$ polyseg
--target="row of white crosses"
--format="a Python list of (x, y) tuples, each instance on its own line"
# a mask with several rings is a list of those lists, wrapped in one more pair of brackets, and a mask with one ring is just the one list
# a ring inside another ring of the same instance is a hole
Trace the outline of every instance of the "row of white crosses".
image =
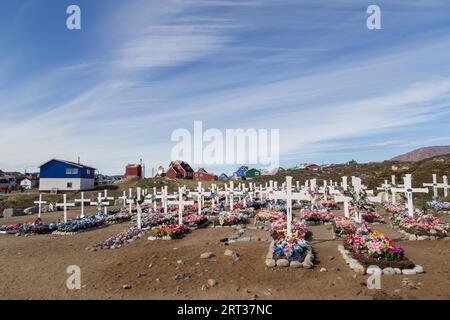
[[(194, 201), (190, 200), (188, 201), (184, 200), (184, 197), (185, 191), (184, 187), (179, 187), (178, 190), (178, 201), (170, 200), (168, 202), (169, 205), (177, 205), (178, 207), (179, 225), (183, 224), (183, 216), (184, 206), (187, 205), (194, 205)], [(200, 204), (199, 207), (201, 207)]]
[(202, 207), (204, 206), (204, 197), (207, 196), (211, 196), (211, 192), (205, 192), (204, 188), (202, 188), (202, 183), (200, 182), (198, 182), (198, 186), (195, 192), (189, 192), (189, 195), (194, 196), (196, 197), (198, 205), (198, 215), (201, 215), (202, 211)]
[(448, 185), (448, 180), (447, 176), (443, 176), (443, 183), (438, 183), (437, 180), (437, 174), (432, 174), (433, 183), (423, 183), (423, 186), (426, 187), (433, 187), (433, 198), (436, 199), (438, 198), (438, 189), (443, 189), (444, 191), (444, 197), (447, 197), (448, 195), (448, 191), (450, 188), (449, 183)]

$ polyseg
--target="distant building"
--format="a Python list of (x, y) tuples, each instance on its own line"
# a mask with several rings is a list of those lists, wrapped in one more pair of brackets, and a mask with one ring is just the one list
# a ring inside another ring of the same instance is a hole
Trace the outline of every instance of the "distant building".
[(205, 169), (201, 168), (196, 172), (194, 173), (193, 178), (194, 180), (201, 181), (213, 181), (218, 180), (218, 177), (215, 175), (211, 173), (208, 173)]
[(304, 169), (315, 171), (319, 170), (320, 168), (320, 166), (315, 164), (310, 164), (306, 165)]
[(178, 179), (193, 179), (194, 175), (194, 171), (188, 163), (184, 161), (172, 161), (169, 166), (169, 168), (166, 174), (167, 178)]
[(95, 178), (95, 168), (68, 161), (53, 159), (39, 166), (40, 170), (39, 190), (44, 191), (70, 191), (89, 190), (94, 188)]
[(28, 190), (32, 189), (37, 188), (39, 184), (39, 180), (38, 179), (26, 178), (20, 182), (20, 186), (24, 189)]
[(246, 171), (247, 172), (249, 168), (246, 166), (242, 166), (233, 174), (234, 178), (240, 178), (245, 179), (246, 175)]
[(230, 179), (229, 176), (224, 173), (222, 173), (218, 178), (219, 181), (228, 181)]
[(135, 177), (142, 178), (143, 176), (143, 168), (141, 164), (128, 164), (126, 167), (125, 174), (125, 178)]
[(285, 169), (281, 167), (276, 167), (278, 168), (274, 168), (270, 173), (271, 175), (275, 175), (281, 172), (284, 172), (285, 170)]
[(244, 176), (248, 179), (251, 179), (261, 176), (261, 171), (253, 168), (254, 169), (247, 170), (246, 172), (246, 176)]

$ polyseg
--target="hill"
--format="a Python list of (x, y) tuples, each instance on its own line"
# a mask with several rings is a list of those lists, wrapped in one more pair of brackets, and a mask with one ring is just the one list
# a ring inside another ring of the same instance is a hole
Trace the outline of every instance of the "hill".
[(450, 146), (433, 146), (427, 147), (417, 149), (399, 156), (392, 158), (391, 161), (408, 162), (414, 162), (423, 160), (431, 158), (438, 156), (446, 155), (450, 155)]

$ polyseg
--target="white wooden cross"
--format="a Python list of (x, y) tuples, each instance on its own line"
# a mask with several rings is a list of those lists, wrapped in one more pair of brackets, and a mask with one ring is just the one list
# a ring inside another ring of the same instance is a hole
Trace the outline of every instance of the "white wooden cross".
[(353, 198), (343, 195), (335, 195), (335, 202), (338, 203), (343, 203), (344, 205), (344, 214), (346, 218), (349, 218), (350, 216), (349, 207), (349, 203), (352, 199)]
[(413, 188), (412, 185), (412, 175), (410, 174), (406, 174), (404, 178), (404, 187), (402, 188), (392, 188), (397, 192), (404, 192), (407, 199), (407, 204), (408, 214), (410, 217), (414, 217), (414, 213), (413, 196), (414, 193), (427, 193), (429, 192), (428, 188)]
[(443, 176), (443, 183), (438, 183), (437, 180), (437, 174), (433, 174), (432, 176), (433, 178), (433, 182), (431, 183), (423, 183), (423, 186), (426, 187), (433, 187), (433, 198), (436, 199), (438, 198), (438, 189), (444, 189), (444, 197), (447, 197), (448, 193), (448, 187), (449, 189), (447, 178), (446, 176)]
[(396, 197), (397, 199), (396, 192), (396, 188), (402, 188), (405, 186), (400, 184), (398, 186), (396, 183), (396, 177), (395, 175), (391, 175), (391, 185), (392, 189), (391, 187), (392, 196), (392, 203), (395, 204), (396, 204)]
[(380, 187), (376, 187), (378, 188), (376, 189), (384, 192), (384, 201), (389, 202), (389, 191), (391, 187), (391, 186), (388, 182), (388, 180), (384, 180), (384, 184), (380, 184), (382, 185)]
[(164, 210), (164, 214), (167, 214), (168, 212), (168, 200), (171, 199), (175, 199), (175, 196), (171, 195), (168, 195), (168, 186), (164, 186), (161, 191), (161, 195), (158, 195), (157, 198), (161, 199)]
[(228, 186), (229, 185), (225, 184), (225, 190), (219, 190), (218, 194), (220, 195), (224, 195), (225, 197), (225, 205), (228, 205), (228, 197), (229, 195)]
[(108, 197), (108, 192), (106, 188), (104, 191), (104, 195), (101, 200), (105, 202), (101, 203), (104, 205), (104, 215), (106, 215), (108, 214), (107, 210), (107, 206), (110, 205), (110, 201), (113, 201), (114, 199), (114, 197)]
[(218, 205), (219, 202), (218, 197), (218, 188), (216, 184), (212, 184), (210, 188), (211, 200), (211, 208), (214, 209), (216, 205), (216, 200)]
[(269, 193), (269, 199), (277, 201), (278, 200), (286, 200), (287, 216), (287, 233), (288, 237), (292, 237), (292, 177), (288, 176), (286, 178), (286, 190), (281, 191), (277, 191), (271, 190)]
[(138, 229), (142, 229), (142, 209), (139, 203), (137, 203), (137, 227)]
[(137, 202), (140, 203), (142, 198), (142, 189), (141, 187), (137, 187), (136, 190), (137, 198)]
[(234, 210), (234, 196), (237, 195), (237, 196), (241, 196), (243, 193), (239, 191), (235, 191), (234, 189), (234, 185), (233, 181), (230, 181), (230, 188), (229, 192), (230, 198), (229, 202), (230, 204), (230, 210)]
[(117, 198), (120, 200), (122, 200), (123, 206), (125, 209), (126, 205), (126, 201), (128, 198), (126, 194), (126, 191), (123, 191), (123, 195), (120, 197)]
[(75, 203), (68, 203), (67, 200), (67, 196), (65, 193), (63, 196), (63, 203), (57, 203), (56, 206), (59, 207), (63, 207), (64, 209), (64, 223), (67, 223), (68, 220), (67, 215), (67, 207), (74, 207), (75, 205)]
[(43, 201), (42, 198), (42, 194), (39, 194), (39, 201), (34, 201), (34, 204), (38, 204), (38, 218), (41, 218), (42, 206), (43, 204), (47, 204), (47, 201)]
[(323, 194), (325, 202), (326, 201), (328, 200), (327, 194), (328, 196), (328, 187), (327, 182), (325, 179), (323, 182), (323, 187), (319, 189), (319, 193)]
[(178, 201), (168, 201), (168, 204), (172, 205), (176, 205), (178, 206), (179, 220), (179, 224), (182, 225), (183, 223), (183, 216), (184, 206), (187, 205), (194, 205), (195, 202), (191, 200), (189, 201), (185, 201), (184, 198), (184, 189), (183, 187), (179, 187), (178, 192)]
[[(103, 206), (104, 208), (104, 215), (107, 215), (107, 206), (110, 205), (109, 201), (103, 201), (104, 198), (103, 197), (101, 193), (98, 193), (97, 201), (91, 201), (90, 204), (92, 206)], [(108, 197), (105, 198), (108, 199)]]
[(85, 203), (90, 203), (91, 200), (89, 199), (85, 199), (84, 196), (84, 192), (81, 192), (81, 198), (79, 199), (75, 199), (75, 203), (80, 203), (81, 207), (81, 213), (80, 217), (83, 218), (84, 218), (84, 211)]
[(204, 190), (202, 187), (202, 183), (200, 182), (198, 182), (198, 186), (195, 192), (191, 192), (188, 194), (196, 196), (198, 205), (198, 215), (201, 215), (202, 211), (202, 207), (204, 206), (204, 196), (210, 196), (211, 194), (211, 192), (204, 192)]

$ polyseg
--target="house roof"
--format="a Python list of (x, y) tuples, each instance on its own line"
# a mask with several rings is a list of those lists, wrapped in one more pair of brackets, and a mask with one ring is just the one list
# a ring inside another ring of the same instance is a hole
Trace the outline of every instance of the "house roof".
[(63, 163), (74, 166), (79, 168), (83, 168), (95, 170), (97, 169), (89, 166), (88, 166), (72, 162), (63, 160), (56, 159), (52, 159), (39, 166), (39, 168), (40, 168), (45, 165), (52, 161), (55, 161)]
[(224, 173), (223, 173), (219, 176), (227, 177), (228, 179), (228, 175)]
[(203, 168), (199, 168), (201, 169), (197, 169), (199, 170), (196, 172), (201, 173), (207, 174), (208, 172)]

